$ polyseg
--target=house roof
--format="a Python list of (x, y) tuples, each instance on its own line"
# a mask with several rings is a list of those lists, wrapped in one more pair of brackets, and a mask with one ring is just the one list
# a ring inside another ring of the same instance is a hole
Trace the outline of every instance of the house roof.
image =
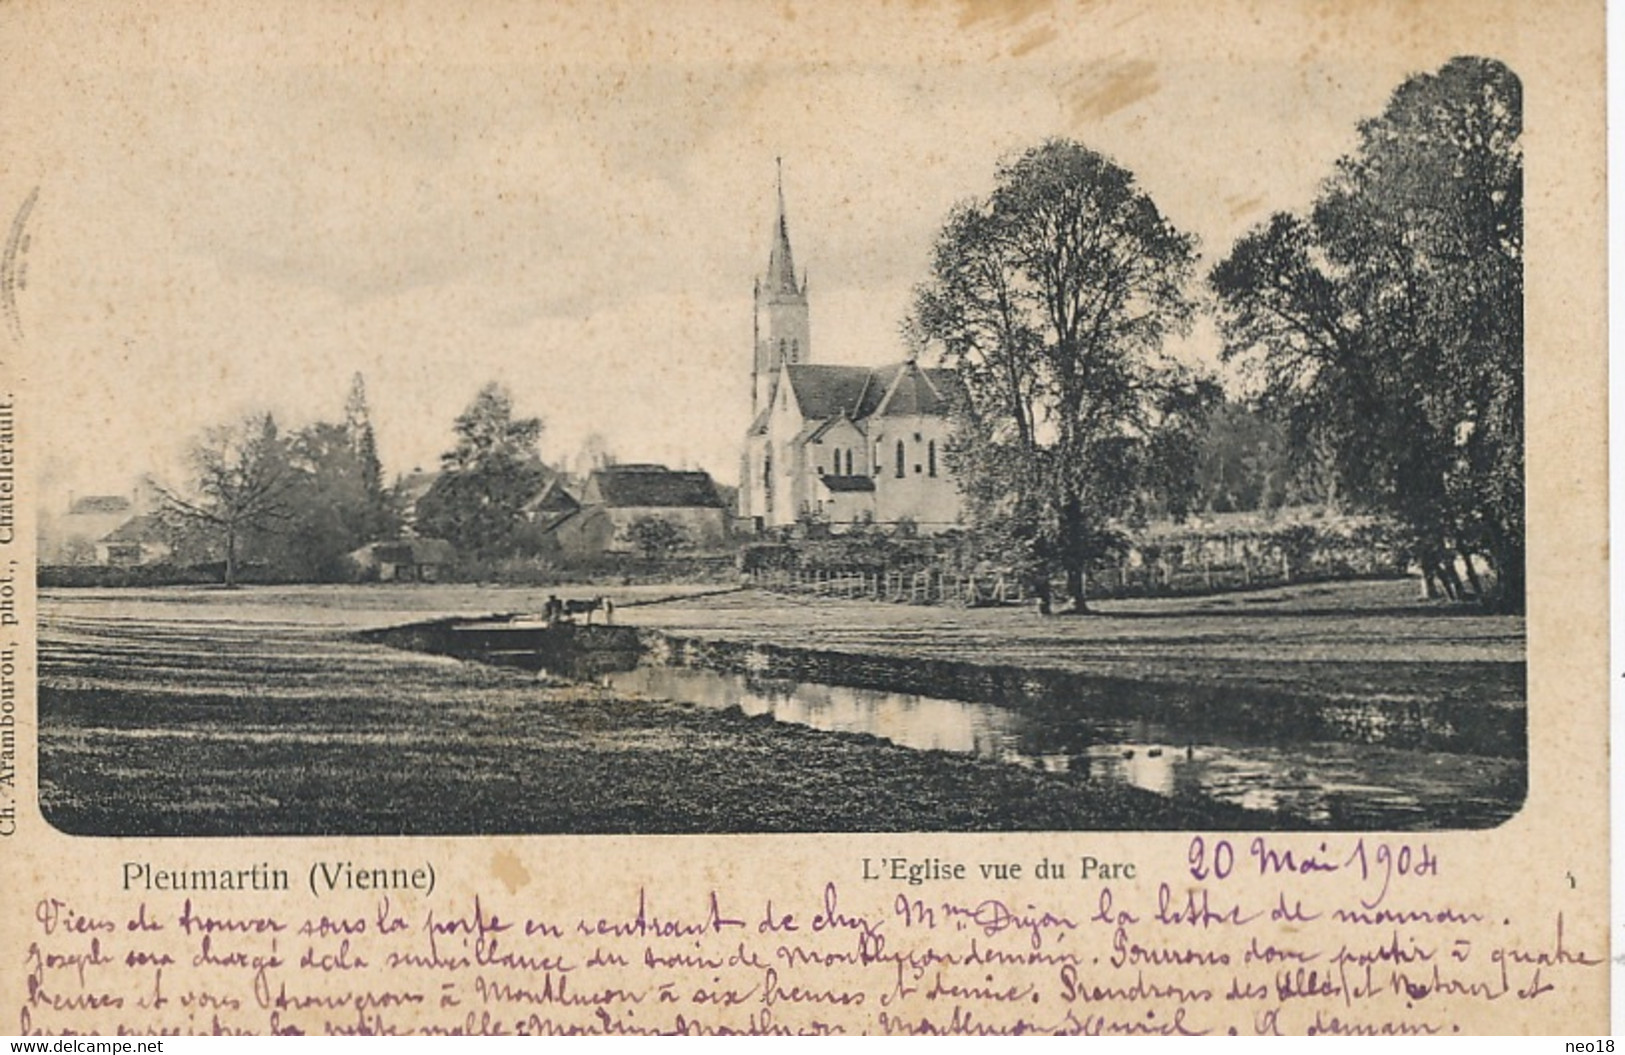
[(456, 558), (456, 550), (448, 541), (435, 538), (412, 538), (396, 541), (373, 544), (373, 555), (379, 562), (392, 564), (435, 565), (452, 563)]
[(145, 514), (131, 518), (104, 536), (100, 541), (110, 543), (130, 543), (161, 542), (166, 541), (161, 520), (155, 514)]
[(432, 488), (441, 475), (440, 471), (427, 471), (416, 469), (399, 477), (396, 484), (396, 489), (408, 507), (414, 507)]
[(643, 464), (614, 466), (595, 471), (589, 480), (584, 498), (585, 504), (612, 507), (721, 507), (722, 503), (710, 475), (702, 471), (673, 471), (664, 466)]
[(875, 485), (872, 477), (865, 475), (823, 475), (818, 478), (820, 483), (829, 491), (835, 493), (871, 492), (875, 491)]
[(69, 511), (70, 515), (101, 515), (123, 513), (131, 510), (132, 502), (128, 497), (120, 495), (88, 495), (72, 501)]
[(538, 492), (521, 507), (521, 512), (528, 514), (547, 513), (565, 513), (572, 512), (580, 508), (580, 503), (563, 487), (562, 482), (557, 476), (547, 482)]

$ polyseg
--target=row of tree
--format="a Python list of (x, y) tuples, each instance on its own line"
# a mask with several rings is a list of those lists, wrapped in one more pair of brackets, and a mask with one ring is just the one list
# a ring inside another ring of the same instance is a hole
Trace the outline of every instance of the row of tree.
[(190, 476), (182, 488), (154, 482), (164, 502), (159, 514), (179, 559), (219, 560), (227, 586), (235, 584), (244, 559), (275, 566), (282, 576), (304, 580), (328, 580), (344, 576), (344, 556), (366, 541), (396, 534), (401, 515), (390, 491), (385, 488), (362, 378), (356, 374), (349, 393), (343, 422), (319, 422), (285, 435), (269, 413), (252, 415), (240, 422), (206, 430), (190, 451)]
[[(1474, 595), (1515, 611), (1523, 604), (1522, 199), (1520, 87), (1499, 62), (1465, 57), (1401, 85), (1383, 115), (1361, 124), (1359, 149), (1339, 161), (1307, 215), (1278, 214), (1240, 240), (1208, 274), (1227, 359), (1245, 363), (1266, 420), (1222, 403), (1218, 385), (1163, 355), (1164, 339), (1187, 331), (1195, 312), (1196, 240), (1172, 225), (1126, 170), (1076, 142), (1051, 141), (1000, 167), (992, 195), (957, 207), (937, 239), (932, 268), (905, 327), (911, 340), (933, 343), (964, 378), (966, 395), (950, 457), (966, 495), (971, 523), (988, 550), (1025, 570), (1047, 611), (1051, 574), (1062, 575), (1073, 610), (1086, 611), (1088, 571), (1122, 548), (1121, 525), (1155, 512), (1180, 516), (1197, 503), (1268, 503), (1303, 489), (1388, 515), (1403, 526), (1428, 580), (1456, 596)], [(1212, 455), (1215, 422), (1249, 452), (1260, 495), (1215, 495)], [(1494, 577), (1478, 582), (1480, 560)]]
[(449, 540), (459, 552), (479, 558), (504, 556), (522, 544), (522, 508), (555, 473), (539, 459), (540, 418), (514, 418), (510, 394), (498, 383), (487, 384), (454, 423), (455, 445), (442, 456), (441, 471), (421, 497), (385, 485), (362, 377), (353, 378), (342, 422), (321, 421), (285, 434), (269, 412), (206, 430), (190, 448), (188, 477), (182, 487), (152, 481), (163, 502), (158, 516), (178, 563), (221, 563), (225, 584), (234, 586), (245, 563), (269, 568), (277, 577), (305, 581), (338, 581), (354, 574), (349, 555), (369, 542), (397, 538), (410, 521), (419, 535)]

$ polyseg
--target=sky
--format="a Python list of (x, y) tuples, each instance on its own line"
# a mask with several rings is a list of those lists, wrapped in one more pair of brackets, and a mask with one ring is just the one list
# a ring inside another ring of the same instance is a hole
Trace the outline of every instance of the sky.
[[(287, 428), (340, 417), (351, 376), (363, 374), (387, 475), (433, 466), (452, 442), (451, 422), (488, 380), (506, 384), (520, 413), (543, 418), (542, 455), (567, 465), (594, 432), (620, 460), (704, 468), (731, 485), (749, 410), (753, 278), (766, 266), (780, 157), (796, 264), (809, 272), (813, 361), (881, 365), (905, 354), (897, 331), (949, 208), (991, 189), (997, 163), (1054, 136), (1073, 137), (1130, 169), (1173, 224), (1199, 236), (1205, 268), (1275, 209), (1300, 209), (1400, 81), (1464, 53), (1496, 55), (1516, 45), (1509, 19), (1457, 17), (1446, 35), (1410, 4), (929, 2), (501, 4), (340, 5), (272, 0), (262, 5), (25, 5), (27, 72), (0, 122), (4, 142), (21, 145), (0, 176), (8, 203), (40, 188), (21, 243), (16, 325), (43, 501), (128, 490), (143, 473), (175, 480), (189, 441), (207, 427), (267, 409)], [(1212, 327), (1200, 326), (1176, 354), (1216, 365)]]

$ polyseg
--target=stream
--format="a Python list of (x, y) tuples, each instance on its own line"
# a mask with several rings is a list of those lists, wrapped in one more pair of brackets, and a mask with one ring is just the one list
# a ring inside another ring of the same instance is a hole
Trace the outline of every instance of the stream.
[(1515, 759), (1342, 741), (1229, 737), (1201, 728), (1156, 721), (1091, 716), (1084, 705), (1059, 701), (1040, 709), (1015, 709), (993, 704), (685, 666), (648, 664), (602, 676), (614, 689), (720, 709), (731, 708), (821, 730), (868, 734), (913, 749), (946, 751), (1055, 772), (1102, 784), (1125, 784), (1173, 797), (1201, 796), (1252, 809), (1274, 812), (1309, 826), (1359, 829), (1489, 827), (1508, 819), (1522, 804), (1526, 767)]

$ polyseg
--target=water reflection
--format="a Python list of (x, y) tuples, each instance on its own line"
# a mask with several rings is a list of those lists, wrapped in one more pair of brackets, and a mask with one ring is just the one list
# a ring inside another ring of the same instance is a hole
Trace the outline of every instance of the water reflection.
[(1306, 742), (1270, 744), (1250, 743), (1146, 721), (1097, 719), (1073, 705), (1020, 713), (997, 705), (684, 667), (653, 665), (606, 675), (609, 684), (627, 691), (722, 709), (730, 707), (821, 730), (869, 734), (912, 749), (949, 751), (1071, 775), (1094, 782), (1133, 786), (1171, 797), (1200, 796), (1320, 824), (1355, 827), (1479, 827), (1497, 824), (1513, 813), (1522, 800), (1523, 768), (1519, 762), (1478, 756), (1414, 751), (1350, 743)]

